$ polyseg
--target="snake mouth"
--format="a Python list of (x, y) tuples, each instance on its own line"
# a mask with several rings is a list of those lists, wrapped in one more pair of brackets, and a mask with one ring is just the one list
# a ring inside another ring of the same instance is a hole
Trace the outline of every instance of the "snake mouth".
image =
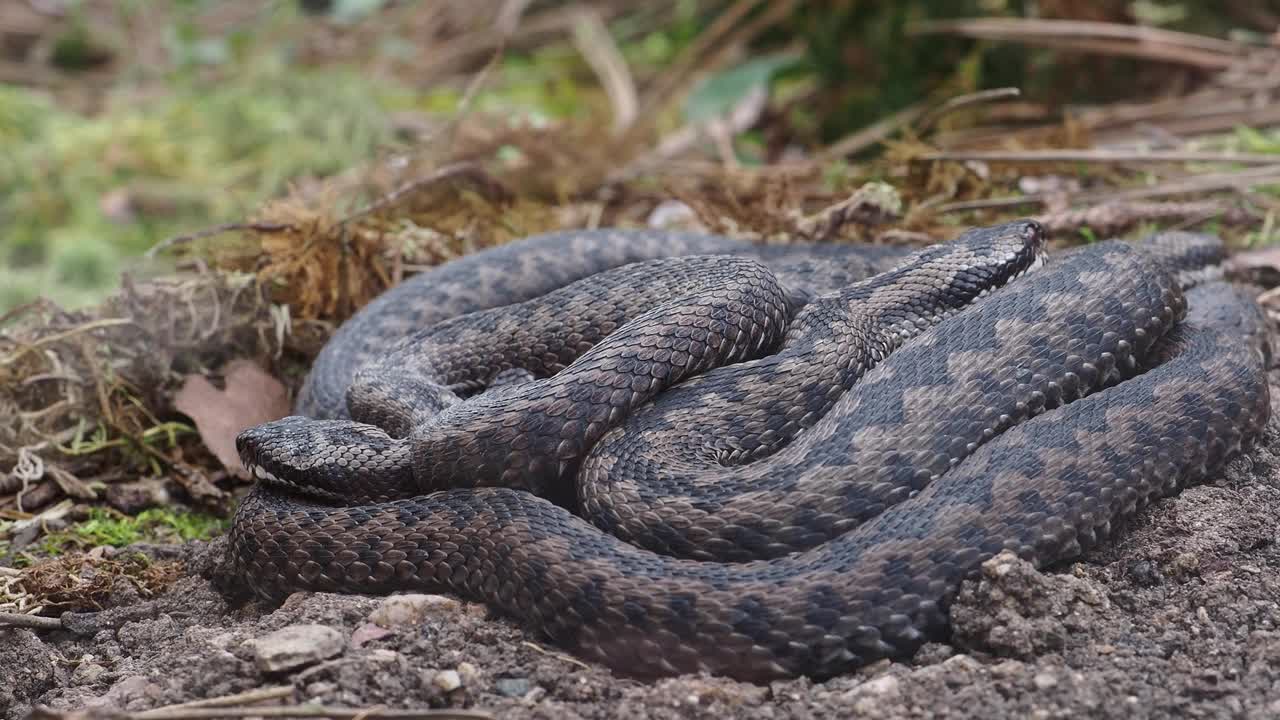
[(979, 297), (985, 296), (1046, 266), (1048, 262), (1048, 250), (1042, 246), (1035, 250), (1028, 262), (1017, 264), (1008, 275), (998, 280), (989, 288), (985, 289), (980, 293)]
[(245, 462), (242, 457), (242, 464), (246, 471), (256, 480), (266, 482), (292, 484), (268, 470), (261, 465), (250, 462)]
[(246, 429), (237, 436), (236, 447), (243, 468), (257, 482), (286, 492), (330, 501), (359, 497), (380, 497), (412, 485), (411, 443), (395, 439), (376, 426), (346, 420), (320, 420), (298, 416), (288, 417)]
[(317, 479), (303, 469), (290, 467), (276, 467), (274, 471), (259, 461), (252, 445), (247, 445), (239, 450), (241, 465), (256, 483), (269, 486), (276, 490), (331, 503), (342, 503), (343, 495), (320, 486), (316, 484)]
[(307, 449), (314, 445), (325, 423), (298, 416), (291, 416), (248, 428), (240, 432), (236, 438), (236, 448), (242, 467), (258, 483), (270, 485), (278, 489), (318, 497), (331, 498), (336, 496), (317, 486), (306, 462)]

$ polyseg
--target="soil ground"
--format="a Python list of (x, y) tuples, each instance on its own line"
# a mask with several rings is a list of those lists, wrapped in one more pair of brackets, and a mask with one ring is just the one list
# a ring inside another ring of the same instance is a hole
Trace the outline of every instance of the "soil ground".
[[(1040, 572), (1013, 558), (995, 558), (964, 588), (952, 608), (954, 630), (947, 644), (928, 645), (910, 662), (883, 662), (820, 684), (801, 679), (760, 686), (692, 675), (644, 684), (554, 652), (507, 620), (491, 618), (484, 607), (439, 598), (386, 607), (386, 599), (299, 593), (278, 608), (230, 607), (211, 582), (225, 542), (126, 548), (185, 561), (190, 572), (164, 595), (145, 602), (126, 584), (112, 598), (111, 608), (83, 621), (78, 633), (0, 629), (0, 714), (7, 719), (24, 718), (35, 704), (62, 710), (135, 711), (270, 686), (292, 686), (291, 700), (354, 708), (472, 708), (499, 718), (1119, 718), (1280, 718), (1280, 422), (1273, 421), (1253, 452), (1233, 463), (1217, 480), (1158, 503), (1119, 530), (1114, 540), (1074, 563)], [(263, 670), (252, 640), (297, 624), (308, 627), (323, 658), (287, 670)], [(1272, 373), (1272, 399), (1280, 416), (1280, 372)]]

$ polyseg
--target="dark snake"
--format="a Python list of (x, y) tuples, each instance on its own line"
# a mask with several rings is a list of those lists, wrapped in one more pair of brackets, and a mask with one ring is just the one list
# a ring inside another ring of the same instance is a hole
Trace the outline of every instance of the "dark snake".
[[(1215, 473), (1257, 435), (1270, 415), (1262, 313), (1244, 290), (1203, 275), (1223, 257), (1219, 241), (1173, 232), (1133, 245), (1110, 240), (1058, 255), (1031, 273), (1044, 243), (1041, 228), (1027, 221), (974, 230), (911, 255), (888, 249), (749, 245), (719, 238), (643, 233), (581, 232), (537, 237), (451, 262), (397, 287), (342, 327), (318, 359), (298, 401), (298, 416), (244, 431), (237, 442), (245, 465), (259, 478), (234, 519), (228, 551), (232, 572), (261, 597), (276, 599), (294, 590), (383, 593), (401, 590), (449, 591), (486, 602), (581, 655), (638, 676), (706, 671), (754, 681), (799, 674), (826, 678), (882, 657), (904, 658), (947, 629), (946, 608), (962, 580), (1003, 549), (1043, 566), (1077, 555), (1147, 503)], [(345, 420), (344, 391), (356, 417), (382, 426)]]

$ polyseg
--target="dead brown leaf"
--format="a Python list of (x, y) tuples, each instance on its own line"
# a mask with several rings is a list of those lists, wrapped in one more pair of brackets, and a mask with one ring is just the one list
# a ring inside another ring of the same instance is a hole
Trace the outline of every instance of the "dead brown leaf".
[(242, 478), (247, 478), (235, 449), (235, 439), (239, 432), (250, 427), (289, 415), (290, 407), (287, 390), (283, 384), (249, 360), (232, 360), (224, 369), (225, 390), (218, 390), (203, 376), (191, 374), (173, 400), (175, 408), (192, 418), (203, 441), (208, 448), (231, 473)]

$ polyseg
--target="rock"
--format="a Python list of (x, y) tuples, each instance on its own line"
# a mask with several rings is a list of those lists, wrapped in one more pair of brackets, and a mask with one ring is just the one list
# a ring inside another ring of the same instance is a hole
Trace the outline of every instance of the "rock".
[(1049, 652), (1062, 651), (1069, 637), (1080, 636), (1092, 624), (1098, 610), (1104, 610), (1110, 605), (1105, 595), (1091, 581), (1067, 574), (1044, 574), (1011, 553), (1004, 552), (983, 563), (979, 580), (965, 582), (952, 608), (953, 636), (958, 646), (981, 649), (1001, 656), (1030, 660)]
[(129, 707), (131, 703), (140, 702), (155, 704), (162, 695), (163, 690), (158, 684), (141, 675), (132, 675), (123, 678), (114, 684), (107, 692), (96, 698), (87, 702), (85, 709), (122, 709)]
[(30, 703), (55, 685), (55, 676), (52, 651), (29, 629), (0, 629), (0, 667), (13, 668), (0, 684), (0, 708), (14, 707)]
[(106, 668), (87, 657), (76, 666), (71, 676), (71, 682), (76, 685), (91, 685), (100, 681), (107, 671)]
[(451, 614), (462, 610), (462, 603), (452, 598), (441, 595), (415, 594), (406, 594), (387, 597), (369, 616), (370, 622), (385, 628), (419, 624), (430, 616)]
[(495, 680), (494, 685), (495, 691), (500, 695), (513, 698), (522, 697), (531, 690), (531, 682), (526, 678), (521, 677), (519, 678), (499, 678)]
[(955, 650), (949, 645), (930, 642), (922, 646), (916, 653), (912, 659), (912, 663), (917, 666), (924, 666), (936, 664), (944, 661), (955, 655)]
[(1133, 584), (1139, 587), (1153, 587), (1160, 584), (1162, 577), (1155, 565), (1149, 561), (1145, 560), (1134, 560), (1128, 564), (1126, 571), (1127, 575)]
[(646, 219), (646, 223), (649, 227), (661, 229), (678, 229), (694, 231), (701, 230), (705, 232), (705, 227), (699, 222), (696, 211), (686, 203), (676, 200), (665, 200), (656, 205)]
[(309, 699), (316, 699), (325, 698), (333, 694), (338, 690), (338, 686), (334, 682), (320, 681), (308, 683), (305, 687), (304, 696)]
[(1051, 673), (1045, 672), (1040, 672), (1034, 676), (1033, 683), (1039, 690), (1047, 690), (1057, 686), (1059, 681), (1056, 676)]
[[(163, 614), (153, 619), (127, 622), (116, 632), (116, 636), (122, 646), (130, 650), (139, 651), (155, 647), (182, 633), (182, 627), (169, 614)], [(113, 589), (120, 584), (116, 583)]]
[(126, 514), (135, 515), (143, 510), (154, 507), (163, 507), (169, 505), (172, 501), (164, 482), (152, 479), (146, 479), (138, 481), (106, 484), (105, 499), (108, 504)]
[(432, 681), (433, 686), (437, 688), (443, 692), (447, 693), (462, 687), (463, 683), (459, 672), (455, 670), (445, 670), (436, 673)]
[(965, 672), (977, 672), (982, 668), (981, 664), (971, 656), (962, 653), (954, 655), (941, 663), (940, 666), (952, 672), (960, 673)]
[(901, 682), (897, 676), (886, 674), (869, 680), (853, 689), (850, 693), (856, 715), (860, 717), (882, 713), (885, 705), (896, 702), (901, 697)]
[(320, 625), (293, 625), (278, 630), (263, 637), (247, 641), (253, 652), (256, 665), (263, 672), (271, 673), (287, 671), (337, 656), (345, 649), (345, 641), (342, 635), (331, 627)]

